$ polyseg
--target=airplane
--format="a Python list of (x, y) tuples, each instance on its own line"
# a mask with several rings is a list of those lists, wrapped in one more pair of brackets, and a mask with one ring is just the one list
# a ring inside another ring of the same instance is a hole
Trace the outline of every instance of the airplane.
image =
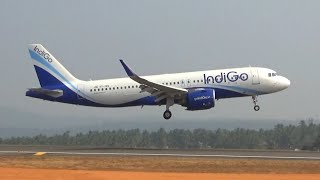
[(56, 102), (78, 105), (98, 107), (121, 107), (155, 105), (165, 105), (166, 109), (163, 114), (164, 119), (168, 120), (172, 117), (172, 113), (169, 108), (175, 104), (178, 104), (184, 107), (189, 111), (207, 110), (215, 107), (217, 100), (222, 99), (240, 97), (252, 97), (255, 111), (259, 111), (260, 107), (257, 103), (257, 97), (261, 95), (277, 92), (285, 89), (290, 86), (290, 81), (286, 78), (277, 74), (274, 70), (258, 67), (248, 67), (227, 69), (190, 72), (144, 76), (140, 76), (133, 71), (122, 59), (120, 61), (128, 77), (112, 79), (83, 81), (76, 78), (51, 54), (40, 44), (30, 44), (28, 47), (41, 88), (29, 88), (26, 92), (26, 96)]

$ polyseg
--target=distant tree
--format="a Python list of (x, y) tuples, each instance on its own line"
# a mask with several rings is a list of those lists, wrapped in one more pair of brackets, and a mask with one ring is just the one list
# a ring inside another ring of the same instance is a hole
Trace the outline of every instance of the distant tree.
[(317, 138), (315, 140), (313, 144), (313, 149), (320, 150), (320, 133)]
[(62, 134), (57, 134), (49, 137), (42, 134), (31, 137), (20, 137), (0, 138), (0, 144), (34, 145), (79, 145), (102, 146), (116, 148), (121, 148), (125, 147), (133, 148), (137, 147), (148, 148), (175, 148), (179, 149), (194, 148), (236, 148), (251, 149), (255, 148), (268, 149), (291, 149), (295, 148), (304, 149), (320, 149), (320, 124), (315, 124), (312, 119), (307, 121), (300, 121), (298, 125), (289, 125), (279, 124), (275, 125), (273, 129), (263, 129), (255, 130), (242, 128), (238, 128), (231, 130), (224, 129), (210, 130), (200, 128), (192, 130), (178, 129), (167, 131), (162, 127), (155, 131), (150, 131), (137, 129), (125, 130), (120, 129), (118, 130), (90, 131), (86, 133), (79, 133), (75, 135), (70, 135), (70, 131), (67, 131)]
[(151, 143), (151, 139), (150, 134), (147, 130), (145, 130), (142, 132), (141, 139), (141, 140), (139, 144), (137, 145), (140, 147), (150, 147)]
[(163, 148), (167, 147), (167, 134), (164, 128), (160, 128), (157, 132), (157, 137), (158, 141), (157, 145), (159, 148)]
[(193, 132), (193, 137), (194, 143), (193, 141), (194, 146), (195, 146), (201, 149), (203, 148), (207, 148), (209, 146), (210, 138), (211, 137), (213, 136), (210, 136), (210, 132), (212, 131), (201, 128), (197, 128), (199, 129), (194, 129)]

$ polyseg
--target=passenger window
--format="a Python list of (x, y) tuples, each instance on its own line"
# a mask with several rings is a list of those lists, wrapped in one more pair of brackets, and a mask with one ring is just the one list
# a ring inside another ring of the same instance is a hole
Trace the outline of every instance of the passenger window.
[(179, 84), (179, 82), (176, 83)]
[(112, 88), (109, 88), (110, 91)]
[(177, 83), (173, 82), (174, 85)]
[(90, 89), (90, 92), (92, 92), (92, 89)]
[(199, 80), (196, 81), (199, 83)]
[(105, 88), (106, 92), (108, 89), (109, 88)]

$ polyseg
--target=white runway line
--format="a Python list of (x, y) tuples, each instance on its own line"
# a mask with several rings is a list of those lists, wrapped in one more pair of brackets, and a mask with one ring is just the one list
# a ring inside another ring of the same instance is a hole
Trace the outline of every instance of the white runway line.
[[(245, 155), (223, 155), (203, 154), (167, 154), (147, 153), (113, 153), (93, 152), (48, 152), (42, 151), (40, 152), (45, 152), (46, 154), (50, 154), (71, 155), (106, 155), (127, 156), (161, 156), (182, 157), (211, 157), (232, 158), (245, 158), (266, 159), (295, 159), (316, 160), (320, 160), (320, 157), (310, 157), (290, 156), (292, 157), (286, 156), (256, 156), (252, 155), (252, 156), (248, 155), (244, 156)], [(0, 151), (0, 154), (34, 154), (38, 153), (38, 151)]]

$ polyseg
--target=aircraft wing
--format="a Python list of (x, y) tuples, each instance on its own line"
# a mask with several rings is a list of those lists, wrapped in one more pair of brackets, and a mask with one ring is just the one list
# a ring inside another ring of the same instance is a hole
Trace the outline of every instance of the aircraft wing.
[(142, 91), (140, 92), (148, 92), (152, 95), (156, 96), (157, 97), (156, 102), (158, 102), (168, 97), (173, 97), (178, 95), (179, 96), (187, 93), (188, 92), (186, 89), (169, 86), (164, 85), (157, 83), (149, 81), (141, 77), (136, 74), (127, 66), (123, 60), (120, 60), (120, 61), (126, 72), (129, 77), (133, 80), (141, 84), (140, 87)]

